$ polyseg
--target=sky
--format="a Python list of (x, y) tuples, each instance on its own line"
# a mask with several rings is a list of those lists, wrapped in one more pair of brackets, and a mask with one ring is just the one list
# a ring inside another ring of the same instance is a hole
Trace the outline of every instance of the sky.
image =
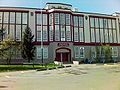
[(48, 2), (53, 3), (65, 3), (70, 4), (74, 7), (79, 9), (79, 11), (84, 12), (89, 12), (98, 13), (109, 14), (113, 14), (115, 12), (119, 12), (120, 14), (120, 0), (0, 0), (0, 6), (3, 7), (1, 6), (16, 7), (22, 7), (37, 8), (42, 8), (46, 5), (44, 4)]

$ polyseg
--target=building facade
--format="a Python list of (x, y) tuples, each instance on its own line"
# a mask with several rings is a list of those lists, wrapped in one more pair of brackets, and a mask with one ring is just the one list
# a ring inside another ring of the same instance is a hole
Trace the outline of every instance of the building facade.
[[(21, 41), (22, 39), (23, 33), (27, 25), (28, 26), (30, 27), (34, 36), (34, 42), (33, 42), (36, 48), (35, 58), (35, 62), (37, 63), (41, 63), (42, 57), (43, 54), (43, 59), (45, 63), (48, 62), (53, 62), (54, 60), (58, 61), (67, 62), (71, 62), (75, 60), (81, 61), (87, 59), (94, 59), (96, 56), (96, 47), (99, 47), (107, 44), (111, 46), (112, 52), (112, 58), (115, 60), (120, 60), (120, 16), (119, 12), (114, 15), (108, 15), (104, 14), (94, 13), (81, 12), (76, 9), (73, 8), (72, 5), (59, 3), (47, 3), (44, 9), (33, 8), (5, 7), (1, 7), (0, 10), (0, 27), (5, 29), (6, 34), (3, 38), (3, 39), (8, 35), (9, 35), (14, 39), (17, 41)], [(16, 52), (16, 57), (13, 58), (17, 60), (18, 60), (22, 59), (20, 53), (21, 52), (17, 53)], [(42, 55), (41, 46), (41, 39), (43, 42), (43, 53)], [(42, 40), (41, 38), (42, 35)]]

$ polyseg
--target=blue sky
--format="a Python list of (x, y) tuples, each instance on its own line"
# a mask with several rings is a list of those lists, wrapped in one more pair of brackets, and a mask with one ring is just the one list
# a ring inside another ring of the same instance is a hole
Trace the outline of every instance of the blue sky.
[(120, 12), (120, 0), (0, 0), (0, 6), (20, 7), (28, 7), (39, 8), (44, 7), (46, 2), (51, 2), (56, 3), (54, 2), (61, 3), (65, 3), (73, 5), (73, 7), (77, 8), (80, 10), (78, 11), (87, 12), (93, 12), (98, 13), (111, 14), (115, 12)]

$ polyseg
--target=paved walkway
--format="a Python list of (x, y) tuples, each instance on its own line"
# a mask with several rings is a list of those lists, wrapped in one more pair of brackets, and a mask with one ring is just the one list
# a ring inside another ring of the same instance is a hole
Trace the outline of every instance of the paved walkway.
[(120, 90), (120, 69), (119, 71), (120, 66), (119, 64), (115, 65), (100, 65), (90, 64), (92, 65), (86, 64), (87, 65), (83, 64), (84, 65), (72, 65), (72, 67), (61, 69), (54, 70), (40, 71), (24, 71), (5, 73), (0, 73), (0, 90)]

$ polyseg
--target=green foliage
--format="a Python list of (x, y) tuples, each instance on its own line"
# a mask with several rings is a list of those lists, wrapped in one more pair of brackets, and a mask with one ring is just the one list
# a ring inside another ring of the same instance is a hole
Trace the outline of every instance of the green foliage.
[[(105, 60), (105, 62), (110, 63), (108, 62), (112, 62), (112, 50), (110, 45), (103, 45), (101, 46), (96, 46), (96, 61), (97, 63), (101, 62), (101, 60)], [(102, 61), (102, 62), (103, 62), (104, 61)]]
[(97, 63), (100, 62), (100, 47), (98, 46), (96, 46), (96, 61)]
[(9, 37), (7, 38), (2, 41), (1, 40), (0, 47), (0, 56), (4, 59), (6, 59), (8, 64), (10, 64), (12, 57), (16, 55), (15, 51), (19, 49), (19, 44), (15, 41)]
[(102, 49), (104, 50), (105, 58), (106, 63), (107, 62), (111, 62), (112, 60), (112, 50), (110, 45), (104, 45), (106, 46), (102, 46)]
[(27, 26), (24, 33), (23, 32), (23, 37), (21, 47), (22, 50), (21, 51), (22, 57), (27, 60), (28, 60), (29, 63), (31, 60), (34, 60), (35, 46), (34, 48), (33, 42), (33, 38), (34, 36), (32, 34), (31, 29)]

